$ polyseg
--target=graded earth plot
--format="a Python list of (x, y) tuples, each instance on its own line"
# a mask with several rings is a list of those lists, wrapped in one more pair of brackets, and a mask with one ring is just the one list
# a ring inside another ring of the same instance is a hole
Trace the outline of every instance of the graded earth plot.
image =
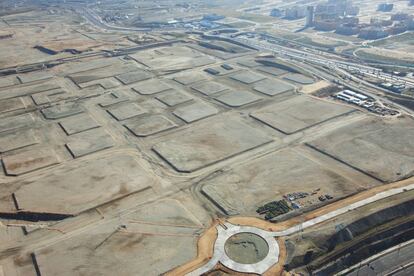
[(17, 131), (10, 133), (4, 133), (0, 134), (0, 153), (2, 153), (30, 146), (38, 143), (39, 141), (37, 135), (36, 135), (34, 130), (30, 129), (29, 130)]
[(35, 121), (35, 120), (32, 114), (28, 113), (12, 117), (0, 118), (0, 133), (13, 130), (19, 129), (28, 126), (32, 125)]
[(38, 71), (36, 72), (27, 73), (23, 74), (20, 74), (17, 76), (22, 83), (27, 83), (36, 81), (45, 80), (53, 78), (53, 75), (48, 72), (44, 71)]
[(224, 91), (229, 89), (229, 87), (217, 82), (209, 81), (205, 81), (207, 82), (198, 83), (191, 86), (191, 88), (207, 96), (211, 96), (213, 94)]
[(18, 98), (14, 98), (0, 101), (0, 113), (10, 112), (13, 111), (17, 110), (24, 109), (26, 106), (23, 100), (24, 99), (20, 97)]
[(33, 94), (46, 91), (56, 89), (61, 87), (53, 81), (50, 82), (47, 82), (39, 84), (27, 86), (28, 85), (18, 85), (7, 88), (3, 88), (0, 92), (0, 100), (13, 98), (30, 95)]
[(141, 81), (146, 80), (152, 77), (152, 74), (149, 73), (145, 71), (140, 71), (135, 71), (126, 73), (116, 76), (117, 79), (121, 82), (126, 85)]
[(138, 62), (144, 65), (153, 70), (157, 71), (161, 73), (171, 73), (194, 68), (214, 63), (215, 61), (212, 57), (206, 56), (195, 50), (188, 47), (182, 46), (172, 46), (168, 47), (165, 47), (154, 49), (147, 50), (139, 52), (135, 54), (130, 54), (129, 56)]
[(237, 61), (237, 64), (241, 65), (245, 67), (252, 68), (256, 67), (260, 65), (260, 63), (256, 62), (254, 59), (250, 58), (243, 58), (245, 59), (241, 59)]
[(230, 107), (238, 107), (246, 105), (252, 103), (256, 102), (262, 99), (262, 98), (252, 93), (247, 91), (237, 90), (228, 90), (230, 91), (226, 91), (222, 94), (214, 97), (216, 100)]
[(208, 40), (202, 39), (204, 40), (197, 43), (199, 44), (191, 45), (190, 47), (195, 49), (206, 54), (217, 57), (221, 59), (227, 60), (228, 59), (237, 57), (248, 54), (253, 51), (252, 50), (230, 42), (219, 40)]
[(276, 67), (270, 66), (260, 66), (256, 68), (256, 70), (270, 74), (274, 76), (280, 76), (288, 72), (282, 69)]
[(6, 174), (12, 176), (16, 176), (31, 172), (36, 170), (58, 164), (60, 161), (56, 153), (53, 149), (44, 148), (42, 149), (29, 149), (18, 153), (7, 155), (2, 157), (3, 164)]
[(294, 73), (290, 73), (283, 77), (286, 80), (303, 85), (306, 85), (314, 83), (316, 81), (312, 78), (301, 74)]
[(357, 169), (384, 182), (393, 182), (413, 175), (414, 171), (414, 141), (412, 138), (414, 134), (414, 122), (411, 118), (405, 117), (401, 117), (396, 119), (391, 119), (369, 118), (335, 130), (331, 133), (323, 137), (309, 143), (312, 147)]
[(89, 83), (89, 82), (116, 76), (120, 75), (134, 71), (138, 69), (137, 65), (130, 63), (120, 63), (118, 62), (106, 67), (105, 67), (77, 73), (71, 74), (68, 77), (79, 86), (83, 83)]
[(125, 127), (132, 132), (135, 136), (140, 137), (145, 137), (159, 133), (177, 127), (178, 125), (169, 119), (161, 115), (152, 115), (144, 117), (129, 120), (125, 125)]
[(291, 134), (319, 124), (331, 119), (356, 111), (355, 109), (347, 106), (319, 100), (306, 96), (295, 96), (293, 97), (281, 102), (274, 103), (270, 105), (251, 113), (250, 116), (271, 127), (286, 134)]
[(174, 80), (183, 85), (188, 85), (205, 80), (207, 79), (206, 75), (196, 72), (192, 72), (188, 73), (182, 74), (173, 78)]
[(132, 88), (132, 89), (140, 94), (145, 95), (149, 95), (158, 93), (167, 90), (171, 89), (172, 88), (160, 80), (158, 79), (152, 79), (150, 80), (144, 81), (130, 87)]
[(135, 156), (123, 154), (114, 154), (101, 158), (72, 163), (71, 165), (58, 167), (41, 177), (31, 181), (28, 185), (21, 185), (14, 193), (19, 208), (32, 212), (76, 215), (84, 211), (98, 206), (115, 199), (123, 197), (129, 194), (141, 191), (149, 188), (157, 182), (156, 177), (142, 166)]
[(217, 117), (210, 120), (205, 121), (192, 127), (164, 136), (163, 141), (153, 146), (153, 150), (157, 153), (175, 169), (180, 172), (192, 172), (207, 166), (270, 142), (272, 139), (260, 131), (235, 118), (229, 118)]
[(269, 96), (273, 96), (284, 93), (289, 92), (293, 92), (295, 89), (295, 87), (291, 85), (278, 80), (272, 79), (264, 79), (254, 84), (253, 89), (261, 93)]
[(254, 73), (250, 71), (242, 71), (244, 72), (237, 73), (229, 77), (232, 79), (240, 82), (246, 84), (251, 84), (261, 80), (265, 79), (265, 77), (261, 75)]
[(61, 64), (55, 67), (55, 69), (58, 73), (60, 75), (70, 75), (78, 73), (90, 71), (102, 68), (112, 68), (110, 67), (116, 64), (121, 64), (120, 60), (116, 58), (99, 58), (97, 59), (88, 59), (84, 61), (73, 62)]
[(106, 89), (111, 89), (117, 87), (121, 85), (119, 81), (115, 78), (111, 77), (109, 78), (101, 79), (88, 82), (79, 84), (79, 87), (83, 89), (84, 88), (92, 86), (99, 85), (103, 88)]
[(158, 99), (161, 102), (170, 107), (190, 101), (192, 98), (184, 92), (182, 92), (172, 89), (159, 94), (154, 98)]
[(315, 157), (309, 158), (294, 150), (290, 149), (283, 149), (283, 150), (272, 152), (262, 157), (252, 160), (221, 173), (200, 183), (202, 187), (201, 191), (213, 204), (223, 212), (230, 215), (256, 215), (256, 209), (261, 206), (269, 202), (282, 199), (283, 195), (296, 192), (305, 192), (310, 193), (319, 188), (323, 194), (329, 194), (339, 197), (353, 193), (360, 188), (358, 181), (353, 182), (346, 177), (340, 175), (330, 169), (328, 164), (324, 165)]
[(129, 100), (128, 96), (124, 93), (120, 91), (115, 91), (103, 96), (98, 105), (104, 108), (120, 103), (125, 102)]
[(111, 114), (116, 120), (121, 121), (141, 115), (146, 113), (147, 112), (136, 103), (129, 102), (131, 103), (127, 103), (120, 105), (118, 105), (108, 110), (107, 110), (109, 114)]
[(31, 95), (31, 97), (33, 101), (36, 105), (40, 105), (57, 102), (63, 100), (68, 99), (71, 95), (64, 90), (60, 88), (57, 89), (55, 89), (43, 92), (38, 93)]
[(197, 101), (188, 105), (179, 107), (174, 110), (173, 114), (187, 123), (191, 123), (208, 117), (217, 114), (219, 111), (214, 107), (208, 104), (201, 102)]
[(94, 129), (76, 134), (70, 136), (70, 139), (66, 146), (74, 158), (78, 158), (87, 155), (106, 149), (113, 147), (114, 143), (112, 138), (104, 129), (98, 128), (99, 129)]
[(85, 111), (83, 107), (80, 104), (76, 103), (71, 103), (67, 104), (61, 104), (57, 105), (47, 108), (42, 109), (41, 111), (45, 118), (48, 119), (52, 120), (65, 118), (71, 116), (82, 113)]
[(4, 77), (1, 77), (0, 80), (0, 88), (7, 87), (15, 85), (20, 84), (20, 82), (17, 78), (16, 76), (8, 76)]
[(69, 135), (75, 134), (77, 133), (96, 128), (100, 127), (100, 126), (90, 115), (86, 114), (80, 114), (82, 115), (73, 116), (63, 120), (59, 122), (59, 124), (68, 136)]
[[(73, 237), (59, 242), (34, 252), (40, 272), (44, 275), (73, 275), (73, 271), (77, 271), (81, 274), (88, 275), (111, 275), (115, 274), (155, 276), (160, 275), (174, 268), (195, 258), (197, 254), (197, 241), (201, 227), (199, 223), (185, 206), (174, 200), (164, 200), (147, 206), (127, 215), (119, 216), (124, 228), (119, 225), (120, 221), (109, 222)], [(67, 260), (68, 252), (78, 257)], [(131, 256), (135, 257), (131, 263)]]

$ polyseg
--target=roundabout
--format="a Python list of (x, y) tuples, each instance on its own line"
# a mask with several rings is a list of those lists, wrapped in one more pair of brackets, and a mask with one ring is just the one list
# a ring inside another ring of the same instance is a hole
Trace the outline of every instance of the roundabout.
[(205, 265), (187, 274), (187, 275), (192, 276), (200, 275), (214, 268), (219, 263), (228, 268), (237, 272), (263, 274), (271, 267), (278, 263), (279, 257), (279, 246), (277, 241), (273, 232), (266, 231), (255, 227), (235, 225), (227, 222), (216, 226), (218, 235), (214, 247), (214, 255)]

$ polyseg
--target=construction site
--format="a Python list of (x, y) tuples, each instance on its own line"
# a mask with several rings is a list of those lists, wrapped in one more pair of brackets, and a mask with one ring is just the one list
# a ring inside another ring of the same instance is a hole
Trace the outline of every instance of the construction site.
[[(15, 8), (5, 8), (0, 20), (4, 34), (0, 36), (0, 258), (0, 276), (97, 275), (334, 275), (409, 275), (413, 271), (414, 125), (413, 110), (387, 98), (388, 93), (361, 80), (345, 82), (340, 79), (349, 71), (331, 66), (331, 70), (293, 58), (297, 50), (289, 55), (280, 51), (265, 50), (236, 36), (220, 35), (175, 27), (150, 31), (141, 30), (160, 20), (147, 14), (132, 24), (134, 16), (126, 17), (127, 5), (114, 16), (107, 0), (90, 7), (81, 1), (67, 1), (61, 4), (44, 0), (37, 6), (29, 1), (21, 1), (22, 9), (18, 1)], [(196, 1), (171, 7), (178, 15), (199, 8), (213, 17), (219, 5), (205, 6)], [(240, 10), (250, 5), (237, 2)], [(410, 75), (406, 75), (408, 90), (411, 84)], [(396, 249), (405, 253), (396, 257)]]

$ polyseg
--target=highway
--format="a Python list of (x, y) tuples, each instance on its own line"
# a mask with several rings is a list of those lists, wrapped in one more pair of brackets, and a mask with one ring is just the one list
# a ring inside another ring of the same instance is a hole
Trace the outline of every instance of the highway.
[(337, 274), (338, 276), (347, 275), (351, 276), (366, 275), (370, 276), (381, 275), (414, 275), (414, 239), (409, 241), (398, 245), (383, 251), (341, 272)]
[(408, 86), (414, 87), (414, 80), (408, 77), (402, 78), (384, 72), (380, 69), (373, 67), (359, 64), (343, 60), (343, 57), (337, 57), (330, 53), (327, 58), (325, 53), (319, 51), (318, 53), (312, 53), (310, 49), (299, 50), (286, 47), (272, 43), (270, 39), (268, 40), (261, 41), (256, 38), (236, 37), (232, 39), (238, 42), (263, 50), (271, 51), (280, 56), (285, 57), (304, 62), (310, 62), (316, 65), (322, 66), (326, 66), (333, 69), (342, 69), (347, 71), (351, 70), (355, 70), (361, 73), (374, 78), (380, 79), (383, 81), (390, 81), (404, 83)]
[(117, 31), (138, 32), (146, 32), (152, 30), (148, 28), (133, 28), (125, 27), (110, 25), (104, 22), (100, 17), (90, 10), (88, 9), (82, 8), (78, 8), (80, 9), (76, 9), (76, 12), (81, 15), (86, 19), (93, 25), (102, 29), (107, 30)]
[[(294, 61), (298, 62), (298, 66), (303, 68), (324, 79), (330, 81), (336, 81), (345, 85), (358, 92), (364, 93), (373, 98), (387, 104), (395, 106), (406, 113), (412, 115), (413, 111), (396, 103), (384, 98), (383, 96), (391, 92), (357, 77), (348, 72), (348, 70), (357, 70), (362, 73), (379, 78), (396, 81), (396, 77), (384, 73), (379, 69), (363, 65), (362, 65), (340, 60), (342, 58), (334, 59), (332, 54), (329, 54), (329, 58), (325, 57), (323, 53), (319, 55), (307, 52), (289, 48), (264, 41), (259, 41), (254, 38), (241, 38), (239, 37), (233, 38), (221, 35), (217, 37), (233, 40), (238, 43), (244, 44), (258, 50), (270, 51), (276, 56), (282, 59), (290, 62)], [(343, 75), (348, 77), (351, 81), (346, 82), (338, 77), (338, 75)], [(407, 85), (414, 87), (414, 81), (408, 81), (404, 80)], [(324, 68), (328, 68), (331, 70), (328, 74), (325, 70), (321, 70), (322, 66)]]

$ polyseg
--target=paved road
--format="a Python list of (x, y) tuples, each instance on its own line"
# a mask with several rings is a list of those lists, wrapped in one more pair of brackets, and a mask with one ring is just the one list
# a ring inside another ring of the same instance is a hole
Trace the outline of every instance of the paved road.
[(401, 276), (406, 275), (414, 275), (414, 239), (404, 244), (396, 246), (378, 254), (345, 271), (338, 273), (338, 275), (356, 276), (361, 275), (367, 276), (386, 275), (397, 275)]
[(84, 9), (77, 9), (76, 11), (87, 19), (91, 24), (96, 26), (102, 29), (108, 30), (119, 31), (125, 31), (132, 32), (130, 31), (137, 32), (144, 32), (152, 30), (148, 28), (133, 28), (125, 27), (110, 25), (102, 21), (98, 15), (97, 15), (91, 11), (83, 8)]
[[(194, 271), (187, 274), (187, 276), (196, 276), (211, 270), (219, 262), (231, 269), (240, 272), (261, 274), (278, 262), (279, 247), (272, 238), (291, 235), (298, 232), (346, 213), (372, 203), (395, 195), (414, 190), (414, 184), (409, 184), (408, 186), (393, 188), (379, 193), (330, 212), (315, 218), (296, 225), (282, 231), (270, 232), (253, 227), (245, 226), (238, 226), (227, 223), (225, 230), (221, 225), (217, 225), (218, 237), (215, 243), (213, 255), (209, 262)], [(262, 261), (256, 264), (247, 265), (239, 264), (231, 260), (226, 254), (224, 247), (226, 240), (234, 234), (244, 232), (254, 233), (265, 239), (268, 244), (270, 249), (267, 257)], [(378, 259), (378, 262), (376, 263), (377, 269), (385, 270), (387, 264), (398, 256), (391, 255)], [(414, 254), (414, 248), (409, 247), (407, 255)], [(271, 258), (273, 254), (277, 254), (277, 258)], [(360, 274), (363, 275), (372, 275), (370, 274)], [(384, 264), (379, 261), (383, 260)], [(412, 269), (408, 267), (406, 269)]]
[[(316, 68), (318, 66), (327, 66), (331, 68), (333, 73), (339, 72), (355, 79), (357, 78), (346, 71), (345, 68), (353, 67), (356, 68), (358, 67), (361, 72), (365, 72), (365, 74), (376, 75), (374, 72), (378, 71), (379, 69), (362, 65), (358, 65), (347, 62), (324, 58), (322, 56), (318, 57), (309, 55), (309, 53), (300, 51), (295, 49), (289, 49), (285, 47), (268, 43), (259, 43), (249, 39), (232, 39), (239, 43), (242, 43), (260, 50), (268, 50), (281, 57), (286, 57), (301, 62), (302, 67), (306, 67), (306, 69), (323, 78), (331, 81), (338, 80), (338, 77), (324, 72)], [(372, 90), (380, 91), (384, 94), (390, 93), (387, 90), (383, 89), (361, 79), (358, 79), (360, 85), (356, 85), (351, 82), (344, 83), (348, 86), (357, 91), (363, 92), (375, 99), (379, 99), (383, 102), (396, 106), (408, 114), (413, 114), (413, 111), (407, 108), (378, 95), (378, 93), (371, 93)], [(393, 76), (384, 73), (380, 73), (386, 78), (390, 78)], [(315, 63), (316, 66), (305, 65), (305, 63)], [(414, 82), (411, 83), (414, 87)]]

